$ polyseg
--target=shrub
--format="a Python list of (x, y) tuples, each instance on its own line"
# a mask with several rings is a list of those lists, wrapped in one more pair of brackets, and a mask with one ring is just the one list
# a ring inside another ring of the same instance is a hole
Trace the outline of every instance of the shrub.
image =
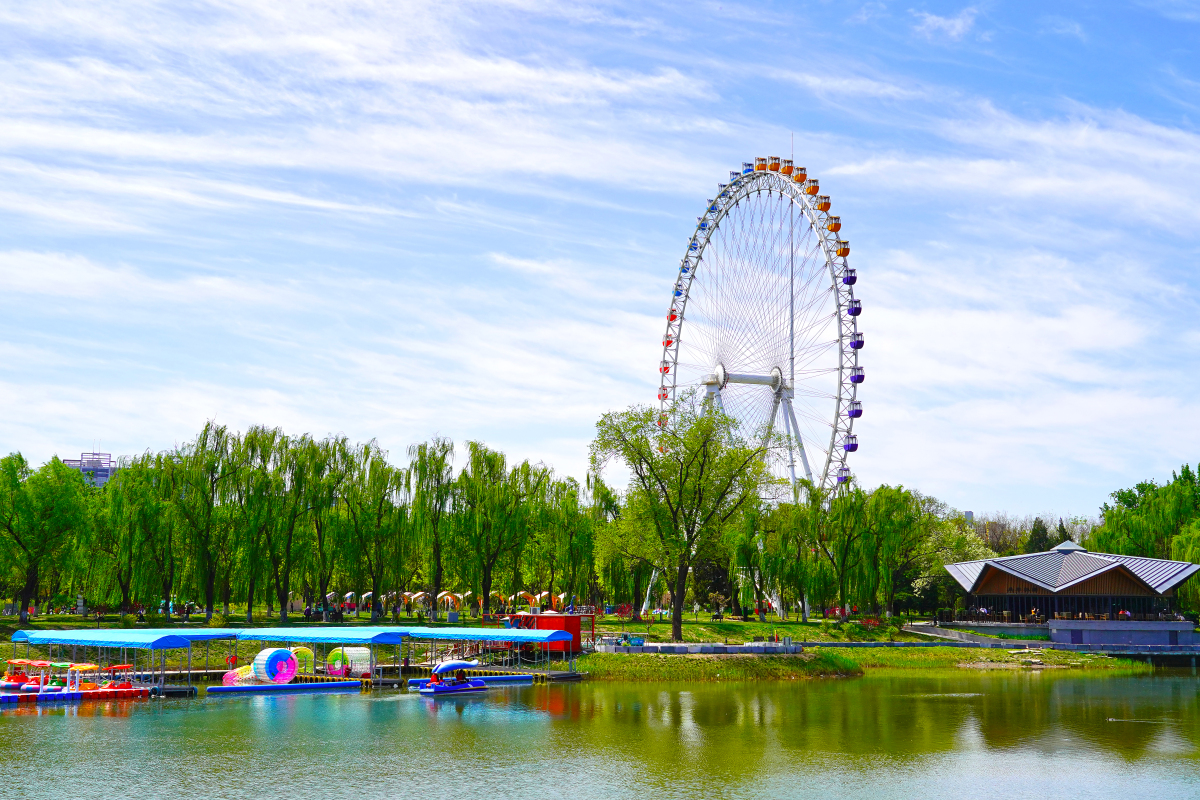
[(154, 612), (146, 612), (144, 616), (147, 626), (151, 628), (155, 628), (164, 627), (166, 624), (166, 618), (164, 615)]
[(228, 621), (225, 615), (215, 611), (207, 623), (207, 627), (222, 628), (227, 627)]
[(135, 627), (137, 620), (136, 616), (133, 614), (124, 614), (120, 616), (119, 621), (120, 627), (125, 628), (131, 628)]

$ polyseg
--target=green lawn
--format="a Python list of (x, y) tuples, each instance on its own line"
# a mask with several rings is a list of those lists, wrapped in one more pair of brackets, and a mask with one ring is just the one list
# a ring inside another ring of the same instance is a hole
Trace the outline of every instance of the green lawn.
[(645, 654), (612, 654), (596, 653), (580, 658), (577, 663), (577, 670), (587, 673), (588, 679), (643, 681), (677, 680), (682, 681), (709, 681), (788, 680), (823, 677), (841, 677), (862, 675), (862, 670), (855, 661), (832, 650), (821, 650), (801, 656), (676, 656)]
[[(1040, 666), (1148, 672), (1154, 668), (1146, 663), (1097, 655), (1053, 650), (1035, 651), (960, 647), (827, 649), (816, 647), (801, 657), (681, 656), (594, 654), (578, 659), (579, 669), (594, 678), (641, 680), (709, 680), (788, 679), (860, 674), (864, 670), (893, 669), (1030, 668), (1021, 662), (1036, 659), (1044, 663)], [(891, 629), (865, 630), (855, 625), (840, 626), (815, 623), (687, 620), (683, 626), (684, 641), (738, 644), (753, 641), (754, 637), (790, 636), (796, 641), (929, 641), (930, 638)], [(223, 668), (225, 658), (236, 650), (241, 665), (259, 649), (259, 644), (213, 641), (207, 650), (210, 669)], [(30, 628), (47, 629), (95, 628), (96, 621), (74, 616), (37, 617)], [(17, 628), (16, 617), (0, 617), (0, 657), (25, 656), (26, 646), (7, 644)], [(655, 624), (649, 627), (644, 624), (624, 625), (625, 630), (653, 642), (670, 642), (670, 624)], [(610, 619), (597, 621), (597, 633), (620, 633), (622, 625)], [(168, 650), (168, 669), (184, 666), (186, 654)], [(205, 647), (201, 644), (193, 648), (193, 668), (203, 668)], [(100, 626), (113, 629), (121, 624), (116, 615), (103, 618)], [(31, 657), (49, 658), (47, 648), (30, 648)], [(97, 657), (95, 649), (76, 652), (79, 660)], [(380, 658), (390, 661), (395, 652), (381, 647)], [(57, 646), (53, 656), (58, 659), (71, 657)], [(260, 619), (255, 625), (278, 625), (276, 620)], [(245, 627), (244, 621), (230, 619), (230, 626)], [(147, 656), (140, 652), (139, 666)], [(462, 624), (479, 624), (468, 619)], [(365, 616), (357, 624), (367, 624)]]
[[(790, 637), (795, 641), (930, 641), (929, 637), (922, 636), (882, 625), (872, 629), (853, 623), (842, 625), (794, 621), (743, 622), (739, 620), (709, 621), (703, 615), (696, 619), (689, 616), (682, 624), (683, 641), (698, 642), (740, 644), (753, 641), (756, 636), (770, 639), (775, 636)], [(644, 623), (628, 623), (623, 626), (613, 617), (597, 620), (597, 634), (619, 634), (623, 630), (631, 634), (644, 637), (648, 643), (665, 643), (671, 641), (671, 626), (669, 621), (648, 626)]]

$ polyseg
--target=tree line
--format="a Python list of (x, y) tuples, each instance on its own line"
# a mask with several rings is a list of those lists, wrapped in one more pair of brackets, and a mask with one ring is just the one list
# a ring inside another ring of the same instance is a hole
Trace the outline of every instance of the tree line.
[[(775, 442), (749, 440), (721, 410), (683, 401), (666, 424), (658, 410), (638, 406), (601, 417), (590, 451), (590, 471), (582, 482), (527, 460), (513, 465), (502, 453), (473, 440), (460, 449), (443, 437), (409, 447), (398, 465), (374, 441), (355, 445), (343, 437), (290, 436), (276, 428), (254, 427), (241, 434), (211, 422), (186, 445), (125, 460), (101, 489), (56, 458), (34, 470), (18, 452), (0, 460), (0, 590), (25, 613), (36, 601), (83, 593), (92, 604), (127, 611), (138, 604), (170, 610), (172, 601), (195, 600), (209, 617), (243, 605), (249, 622), (258, 613), (287, 622), (291, 602), (313, 605), (329, 620), (328, 595), (370, 595), (372, 620), (386, 614), (385, 599), (420, 591), (430, 599), (454, 591), (479, 613), (488, 613), (520, 593), (567, 598), (579, 605), (628, 604), (636, 617), (646, 600), (669, 607), (675, 638), (688, 611), (775, 612), (805, 618), (832, 608), (870, 614), (927, 611), (953, 604), (962, 592), (941, 567), (950, 562), (1047, 548), (1064, 538), (1083, 539), (1092, 549), (1195, 560), (1200, 553), (1196, 474), (1187, 468), (1168, 485), (1143, 484), (1114, 496), (1099, 525), (1060, 521), (1053, 531), (1040, 517), (1025, 525), (997, 525), (1003, 518), (968, 521), (959, 511), (909, 488), (884, 485), (868, 490), (851, 481), (828, 490), (804, 481), (781, 492), (764, 459)], [(629, 471), (629, 485), (618, 493), (600, 478), (611, 463)]]
[(485, 613), (503, 596), (533, 586), (581, 596), (594, 596), (593, 545), (596, 531), (614, 504), (611, 491), (598, 479), (583, 485), (540, 464), (509, 465), (504, 455), (478, 442), (467, 442), (465, 463), (455, 470), (453, 443), (441, 437), (410, 447), (407, 465), (393, 465), (375, 442), (353, 444), (343, 437), (288, 436), (279, 429), (255, 427), (239, 435), (211, 422), (186, 446), (125, 460), (102, 488), (93, 488), (81, 473), (56, 458), (34, 471), (19, 453), (0, 459), (0, 527), (6, 596), (16, 598), (23, 619), (36, 598), (83, 592), (92, 602), (128, 611), (136, 604), (166, 608), (184, 598), (197, 600), (209, 618), (219, 609), (228, 616), (231, 604), (244, 604), (251, 619), (257, 607), (287, 623), (289, 603), (301, 598), (329, 619), (331, 593), (370, 594), (372, 620), (384, 614), (383, 597), (421, 589), (435, 598), (447, 589), (470, 589)]

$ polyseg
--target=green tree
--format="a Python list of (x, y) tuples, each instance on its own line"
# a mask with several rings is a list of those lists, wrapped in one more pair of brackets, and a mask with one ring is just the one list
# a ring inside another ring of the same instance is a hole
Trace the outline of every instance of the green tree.
[(1052, 547), (1051, 543), (1049, 531), (1045, 522), (1039, 517), (1034, 520), (1030, 533), (1027, 538), (1024, 549), (1025, 553), (1036, 553), (1048, 551)]
[[(435, 599), (442, 590), (445, 570), (443, 551), (446, 532), (444, 518), (448, 512), (454, 487), (454, 479), (452, 463), (454, 447), (451, 439), (436, 437), (429, 442), (413, 445), (408, 449), (413, 495), (413, 524), (422, 544), (425, 577), (431, 585), (431, 594)], [(438, 618), (438, 606), (434, 602), (434, 620)]]
[(306, 435), (292, 440), (280, 435), (269, 440), (260, 440), (257, 454), (252, 461), (255, 470), (254, 503), (258, 506), (254, 517), (260, 522), (272, 582), (280, 610), (280, 622), (286, 624), (288, 620), (288, 605), (292, 592), (292, 579), (299, 565), (303, 564), (307, 541), (303, 535), (308, 496), (309, 471), (307, 457), (313, 442)]
[(0, 459), (0, 534), (5, 542), (4, 555), (8, 568), (15, 571), (20, 581), (20, 624), (28, 624), (28, 609), (37, 596), (40, 582), (47, 572), (62, 567), (73, 550), (87, 523), (84, 477), (79, 471), (66, 466), (56, 457), (34, 472), (19, 452)]
[(489, 613), (493, 582), (497, 568), (506, 557), (517, 558), (527, 542), (533, 516), (544, 501), (543, 494), (550, 479), (549, 470), (539, 465), (531, 465), (526, 461), (511, 470), (507, 469), (504, 455), (474, 441), (468, 443), (468, 461), (456, 484), (457, 531), (460, 544), (468, 558), (478, 579), (483, 612)]
[[(304, 509), (311, 536), (308, 546), (308, 562), (322, 605), (324, 621), (328, 622), (330, 609), (328, 598), (329, 591), (345, 541), (343, 521), (338, 514), (338, 498), (346, 476), (347, 465), (341, 457), (346, 449), (345, 439), (328, 439), (318, 442), (310, 440), (306, 442), (303, 453), (305, 475), (304, 486)], [(281, 597), (280, 602), (285, 608), (289, 598)]]
[(376, 443), (372, 442), (348, 450), (344, 457), (348, 464), (348, 476), (340, 495), (350, 528), (350, 540), (354, 554), (353, 561), (359, 564), (371, 587), (371, 622), (378, 620), (383, 611), (381, 594), (385, 578), (394, 573), (396, 566), (404, 563), (410, 549), (410, 529), (407, 516), (407, 503), (401, 500), (407, 484), (406, 474), (390, 465)]
[(173, 473), (175, 493), (171, 496), (179, 519), (196, 585), (203, 592), (206, 618), (211, 619), (214, 609), (217, 581), (222, 559), (228, 556), (228, 526), (223, 525), (219, 507), (232, 483), (236, 481), (240, 465), (234, 462), (231, 451), (231, 438), (226, 427), (208, 422), (193, 442), (176, 452), (169, 466)]
[(1179, 473), (1173, 473), (1171, 482), (1161, 486), (1152, 481), (1137, 484), (1134, 488), (1112, 492), (1113, 505), (1105, 504), (1102, 508), (1103, 525), (1093, 532), (1088, 546), (1097, 551), (1156, 558), (1169, 558), (1173, 540), (1195, 519), (1200, 516), (1200, 475), (1185, 463)]
[(719, 409), (703, 406), (690, 397), (678, 402), (668, 418), (646, 406), (604, 414), (597, 424), (597, 435), (591, 446), (592, 470), (599, 473), (608, 462), (617, 460), (625, 464), (632, 476), (627, 496), (628, 529), (637, 534), (620, 547), (628, 555), (642, 558), (656, 567), (668, 585), (672, 606), (672, 637), (677, 641), (682, 640), (682, 622), (688, 575), (698, 552), (720, 536), (723, 526), (746, 503), (755, 499), (766, 478), (762, 449), (748, 445), (738, 435), (735, 422)]
[(932, 525), (937, 521), (922, 509), (920, 498), (902, 487), (892, 487), (884, 485), (871, 492), (867, 512), (872, 521), (873, 532), (871, 562), (878, 579), (877, 584), (882, 595), (884, 606), (889, 614), (894, 613), (897, 593), (904, 586), (909, 575), (923, 565), (933, 552)]

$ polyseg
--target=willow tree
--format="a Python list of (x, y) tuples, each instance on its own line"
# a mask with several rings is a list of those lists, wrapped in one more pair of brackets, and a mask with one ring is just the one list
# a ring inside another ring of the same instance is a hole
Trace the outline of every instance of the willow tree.
[(808, 539), (829, 567), (836, 588), (838, 603), (845, 617), (849, 597), (851, 577), (861, 568), (864, 556), (863, 539), (872, 535), (871, 520), (867, 514), (867, 495), (856, 485), (843, 486), (829, 493), (806, 480), (802, 480), (800, 493), (804, 509), (803, 518), (807, 528), (806, 533)]
[(509, 471), (504, 455), (477, 442), (468, 442), (468, 462), (455, 484), (456, 536), (465, 556), (471, 563), (478, 578), (483, 613), (489, 613), (492, 587), (496, 571), (506, 557), (512, 557), (515, 564), (529, 534), (532, 516), (544, 501), (543, 493), (550, 478), (549, 470), (539, 465), (531, 465), (527, 460)]
[(1179, 473), (1173, 473), (1171, 481), (1163, 486), (1151, 481), (1139, 483), (1134, 488), (1112, 492), (1113, 505), (1105, 504), (1102, 509), (1103, 525), (1093, 532), (1090, 545), (1093, 550), (1153, 558), (1171, 558), (1172, 540), (1184, 532), (1194, 519), (1200, 518), (1200, 475), (1185, 463)]
[(446, 537), (445, 520), (454, 488), (453, 461), (454, 443), (448, 438), (435, 437), (430, 442), (413, 445), (408, 448), (410, 476), (413, 495), (412, 522), (422, 544), (426, 579), (431, 582), (431, 592), (435, 600), (433, 607), (434, 620), (438, 619), (438, 605), (435, 599), (441, 592), (445, 574), (443, 551)]
[[(344, 525), (338, 513), (338, 499), (346, 474), (347, 465), (343, 457), (347, 447), (343, 439), (329, 439), (320, 441), (308, 441), (302, 452), (304, 475), (303, 499), (310, 538), (308, 544), (308, 562), (323, 610), (323, 621), (329, 622), (329, 605), (327, 597), (344, 543)], [(289, 598), (281, 596), (280, 603), (286, 608)]]
[(907, 577), (923, 566), (935, 552), (937, 543), (932, 533), (938, 519), (923, 509), (920, 497), (903, 487), (879, 486), (871, 495), (869, 513), (875, 521), (876, 540), (878, 544), (874, 561), (879, 577), (879, 585), (886, 610), (890, 614), (894, 613), (897, 594)]
[(281, 430), (254, 425), (237, 442), (239, 452), (236, 457), (243, 466), (234, 480), (229, 496), (236, 515), (235, 540), (239, 583), (246, 599), (246, 623), (253, 622), (253, 610), (260, 582), (266, 578), (270, 561), (270, 533), (277, 524), (284, 498), (276, 479), (279, 468), (286, 454), (287, 440)]
[(265, 449), (268, 443), (262, 442), (262, 450), (252, 463), (256, 475), (255, 502), (261, 506), (265, 552), (276, 598), (279, 603), (281, 624), (287, 622), (292, 579), (298, 566), (304, 559), (306, 541), (303, 537), (309, 478), (307, 456), (312, 441), (306, 436), (290, 439), (281, 435), (269, 444), (275, 453), (267, 459)]
[(371, 622), (377, 621), (382, 613), (381, 592), (385, 580), (398, 564), (402, 564), (409, 549), (410, 529), (408, 522), (407, 475), (390, 465), (376, 443), (372, 442), (346, 450), (347, 474), (340, 496), (349, 527), (348, 539), (354, 562), (369, 582), (371, 591)]
[(227, 557), (227, 528), (222, 523), (220, 507), (237, 476), (239, 465), (234, 461), (231, 438), (226, 428), (209, 422), (192, 443), (176, 451), (168, 466), (173, 473), (175, 493), (171, 497), (181, 525), (195, 582), (203, 593), (206, 618), (213, 616), (218, 573), (223, 558)]
[(740, 437), (735, 420), (718, 409), (699, 403), (691, 396), (681, 399), (666, 417), (650, 407), (637, 406), (603, 415), (597, 424), (597, 435), (590, 448), (592, 471), (599, 472), (611, 461), (621, 461), (631, 473), (626, 512), (628, 539), (617, 545), (624, 553), (651, 562), (667, 582), (672, 607), (672, 638), (682, 640), (682, 625), (688, 575), (698, 552), (716, 542), (724, 526), (743, 505), (756, 499), (766, 478), (763, 449), (749, 445)]
[(18, 452), (0, 459), (0, 537), (5, 545), (0, 554), (6, 568), (13, 570), (20, 577), (20, 624), (27, 624), (29, 604), (36, 600), (40, 583), (48, 571), (61, 568), (87, 522), (84, 479), (81, 473), (65, 465), (56, 457), (34, 472)]
[(137, 515), (141, 501), (138, 482), (126, 463), (107, 482), (103, 490), (94, 493), (91, 499), (88, 551), (92, 553), (97, 569), (96, 573), (104, 583), (105, 596), (110, 597), (114, 583), (120, 600), (118, 604), (122, 614), (132, 611), (133, 595), (138, 571), (145, 561), (139, 553)]

